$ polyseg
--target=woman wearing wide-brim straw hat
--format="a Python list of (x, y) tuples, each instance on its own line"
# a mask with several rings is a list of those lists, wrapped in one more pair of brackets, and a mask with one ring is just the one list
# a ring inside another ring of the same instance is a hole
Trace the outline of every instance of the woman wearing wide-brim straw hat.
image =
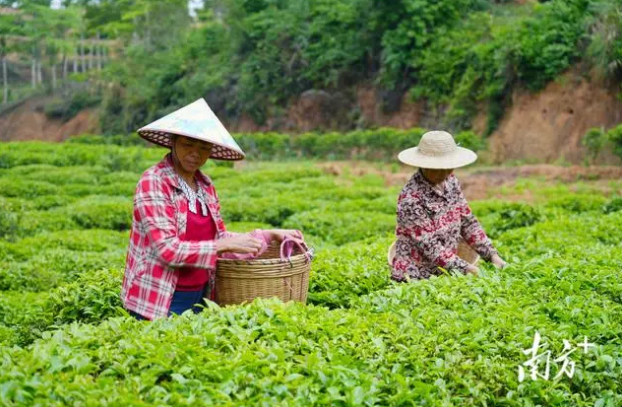
[(245, 235), (227, 232), (220, 211), (220, 203), (211, 179), (199, 170), (208, 159), (239, 160), (246, 158), (244, 153), (202, 98), (138, 130), (142, 138), (171, 150), (160, 162), (150, 168), (141, 176), (135, 191), (133, 217), (121, 297), (125, 308), (138, 319), (153, 319), (181, 313), (187, 310), (198, 312), (203, 308), (195, 306), (206, 298), (215, 300), (215, 269), (217, 257), (251, 258), (265, 251), (272, 238), (281, 241), (287, 236), (302, 238), (301, 232), (293, 230), (256, 230)]
[[(454, 169), (466, 166), (476, 161), (477, 156), (473, 151), (457, 146), (452, 135), (444, 131), (430, 131), (423, 135), (418, 146), (402, 151), (398, 156), (399, 161), (407, 165), (419, 168), (403, 188), (398, 199), (397, 214), (396, 241), (389, 251), (389, 261), (392, 268), (392, 279), (399, 281), (406, 281), (410, 279), (422, 279), (454, 270), (464, 274), (470, 273), (477, 276), (479, 270), (474, 263), (478, 256), (500, 268), (505, 266), (496, 249), (473, 214), (461, 190), (459, 182), (453, 173)], [(470, 262), (459, 256), (459, 248), (464, 257), (469, 257)]]

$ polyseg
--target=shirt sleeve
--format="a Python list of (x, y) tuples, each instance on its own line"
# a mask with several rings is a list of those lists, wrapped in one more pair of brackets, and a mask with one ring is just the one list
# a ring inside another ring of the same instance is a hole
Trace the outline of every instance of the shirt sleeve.
[(471, 247), (486, 261), (490, 261), (493, 255), (497, 254), (497, 251), (494, 247), (491, 240), (489, 239), (480, 223), (472, 212), (470, 207), (461, 191), (460, 194), (460, 200), (462, 211), (461, 230), (461, 234), (466, 243)]
[(172, 193), (169, 186), (156, 177), (146, 177), (139, 182), (134, 199), (135, 212), (139, 222), (141, 222), (153, 248), (154, 252), (161, 263), (172, 268), (186, 267), (207, 268), (211, 269), (215, 268), (217, 257), (216, 245), (214, 240), (206, 241), (183, 241), (178, 238), (175, 216), (175, 207), (171, 197)]
[(400, 233), (409, 235), (414, 242), (415, 246), (424, 257), (438, 266), (448, 270), (453, 269), (465, 274), (469, 264), (465, 260), (461, 259), (450, 249), (444, 246), (442, 233), (435, 228), (433, 220), (428, 216), (421, 203), (416, 199), (404, 199), (398, 207), (398, 228), (402, 229)]

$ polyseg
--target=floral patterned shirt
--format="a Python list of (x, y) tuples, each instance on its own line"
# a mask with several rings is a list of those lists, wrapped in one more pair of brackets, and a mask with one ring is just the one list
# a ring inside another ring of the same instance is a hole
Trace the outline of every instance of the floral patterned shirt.
[(449, 270), (456, 270), (465, 274), (468, 263), (457, 256), (457, 252), (460, 236), (484, 259), (489, 261), (497, 252), (470, 208), (462, 193), (459, 182), (453, 173), (446, 179), (440, 188), (436, 188), (418, 170), (403, 188), (398, 200), (395, 255), (392, 266), (392, 278), (397, 281), (428, 278), (432, 275), (441, 275), (442, 271), (439, 267)]

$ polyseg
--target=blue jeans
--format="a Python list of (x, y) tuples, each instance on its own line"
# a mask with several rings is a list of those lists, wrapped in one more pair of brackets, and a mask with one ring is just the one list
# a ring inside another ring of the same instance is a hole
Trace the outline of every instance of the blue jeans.
[[(204, 309), (196, 305), (199, 304), (204, 304), (203, 296), (204, 294), (204, 290), (197, 291), (175, 291), (171, 303), (168, 314), (168, 316), (175, 314), (180, 314), (188, 310), (192, 310), (195, 314), (200, 312)], [(146, 318), (134, 311), (128, 310), (128, 312), (138, 320), (146, 320)]]

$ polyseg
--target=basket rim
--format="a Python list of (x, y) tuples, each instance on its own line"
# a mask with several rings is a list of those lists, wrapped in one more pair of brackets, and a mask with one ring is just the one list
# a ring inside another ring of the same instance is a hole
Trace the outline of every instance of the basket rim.
[(231, 264), (242, 265), (263, 265), (284, 264), (288, 264), (296, 262), (303, 259), (306, 263), (308, 258), (304, 255), (309, 255), (310, 263), (313, 259), (314, 250), (310, 248), (306, 253), (302, 253), (292, 256), (288, 259), (275, 258), (269, 259), (253, 259), (247, 260), (235, 259), (217, 258), (217, 263)]
[(250, 280), (262, 280), (281, 279), (293, 277), (297, 276), (301, 274), (304, 274), (308, 271), (304, 270), (303, 271), (286, 275), (274, 275), (270, 276), (262, 275), (256, 275), (240, 273), (238, 274), (233, 273), (224, 275), (218, 275), (218, 277), (223, 278), (229, 279)]

